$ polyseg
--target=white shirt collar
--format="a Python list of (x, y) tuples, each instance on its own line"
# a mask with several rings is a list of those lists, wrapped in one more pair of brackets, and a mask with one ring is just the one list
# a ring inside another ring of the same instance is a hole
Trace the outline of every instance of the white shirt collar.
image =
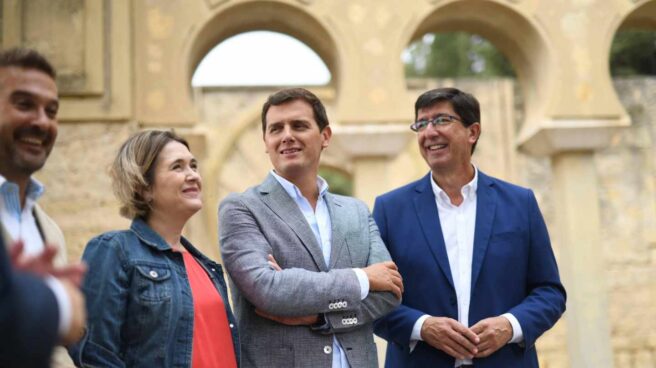
[[(302, 197), (300, 190), (295, 184), (291, 182), (279, 175), (273, 170), (269, 173), (271, 173), (274, 177), (281, 185), (285, 191), (289, 194), (291, 198), (296, 199)], [(329, 186), (325, 179), (317, 175), (317, 187), (319, 190), (319, 197), (323, 197), (328, 190)]]
[[(461, 188), (461, 192), (464, 200), (466, 200), (476, 194), (478, 182), (478, 170), (476, 166), (472, 165), (475, 173), (473, 179)], [(442, 202), (450, 204), (450, 200), (446, 192), (436, 183), (434, 178), (431, 173), (431, 186), (435, 197)]]

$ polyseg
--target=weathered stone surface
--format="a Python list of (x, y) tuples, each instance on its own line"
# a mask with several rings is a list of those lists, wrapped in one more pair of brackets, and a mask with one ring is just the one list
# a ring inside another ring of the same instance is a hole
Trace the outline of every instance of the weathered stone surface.
[[(531, 0), (449, 1), (422, 0), (403, 2), (391, 0), (332, 1), (250, 0), (93, 1), (69, 0), (20, 2), (4, 0), (1, 19), (3, 47), (24, 44), (38, 47), (56, 62), (62, 76), (62, 121), (58, 143), (45, 168), (36, 176), (48, 186), (42, 204), (63, 228), (68, 241), (70, 258), (78, 258), (88, 239), (104, 231), (126, 227), (129, 221), (120, 218), (106, 170), (122, 141), (142, 127), (174, 127), (204, 142), (201, 168), (205, 181), (205, 209), (190, 221), (187, 235), (212, 258), (220, 257), (216, 243), (216, 206), (226, 194), (258, 183), (271, 168), (261, 142), (259, 115), (262, 102), (276, 88), (241, 88), (193, 90), (189, 87), (192, 70), (210, 47), (231, 35), (255, 29), (271, 29), (292, 34), (316, 50), (334, 74), (331, 85), (314, 89), (327, 104), (332, 125), (410, 124), (413, 102), (418, 94), (432, 87), (454, 85), (476, 94), (483, 107), (483, 133), (474, 158), (481, 171), (533, 188), (552, 235), (557, 259), (573, 244), (559, 244), (555, 224), (558, 218), (551, 159), (531, 157), (515, 149), (517, 141), (545, 146), (545, 153), (564, 147), (549, 140), (549, 133), (567, 134), (577, 123), (592, 125), (572, 134), (583, 149), (587, 139), (595, 138), (594, 166), (599, 194), (599, 251), (603, 259), (615, 365), (619, 367), (653, 367), (656, 362), (656, 178), (656, 80), (647, 78), (615, 80), (614, 87), (608, 74), (607, 57), (614, 32), (625, 25), (656, 19), (656, 1), (585, 0), (552, 2)], [(428, 80), (404, 81), (399, 53), (407, 43), (428, 31), (455, 31), (477, 32), (505, 51), (518, 72), (519, 81)], [(394, 188), (424, 175), (428, 171), (412, 140), (404, 150), (386, 164), (386, 183), (370, 183), (380, 177), (360, 181), (355, 191), (373, 198), (372, 188)], [(541, 367), (570, 367), (571, 358), (564, 319), (538, 341)], [(359, 173), (372, 171), (365, 160), (356, 161), (334, 145), (325, 152), (324, 163), (356, 177)], [(622, 126), (630, 117), (631, 126), (600, 137), (594, 135), (604, 126)], [(382, 165), (377, 157), (369, 164)]]

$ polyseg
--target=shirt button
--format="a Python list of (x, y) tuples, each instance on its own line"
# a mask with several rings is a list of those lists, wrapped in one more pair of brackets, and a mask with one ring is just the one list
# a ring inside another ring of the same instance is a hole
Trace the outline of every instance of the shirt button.
[(150, 276), (154, 278), (157, 278), (158, 277), (158, 273), (154, 270), (151, 270), (149, 273)]
[(323, 350), (325, 354), (331, 354), (332, 352), (332, 347), (327, 345), (328, 346), (324, 346)]

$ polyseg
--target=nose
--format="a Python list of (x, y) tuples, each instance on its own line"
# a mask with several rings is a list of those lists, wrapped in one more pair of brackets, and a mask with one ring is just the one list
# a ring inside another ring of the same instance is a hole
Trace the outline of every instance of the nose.
[(55, 119), (51, 118), (48, 114), (45, 109), (41, 108), (40, 108), (36, 110), (36, 115), (33, 120), (33, 124), (41, 128), (43, 128), (49, 126)]
[(283, 128), (282, 143), (286, 143), (293, 142), (294, 140), (293, 132), (291, 127), (289, 125), (285, 125), (284, 130)]
[(190, 167), (188, 167), (187, 170), (185, 180), (189, 181), (190, 182), (199, 182), (201, 181), (201, 177), (199, 172), (198, 171), (193, 169)]

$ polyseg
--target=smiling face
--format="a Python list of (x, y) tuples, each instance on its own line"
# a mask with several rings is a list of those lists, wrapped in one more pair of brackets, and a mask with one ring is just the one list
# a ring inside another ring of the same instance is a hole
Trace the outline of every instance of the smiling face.
[[(449, 173), (463, 169), (467, 171), (470, 167), (472, 147), (477, 140), (480, 134), (480, 123), (475, 123), (466, 128), (461, 122), (457, 121), (448, 125), (435, 127), (430, 124), (422, 131), (417, 135), (420, 153), (431, 169), (434, 174)], [(451, 103), (446, 100), (418, 110), (417, 120), (430, 119), (442, 114), (455, 115), (458, 119), (462, 119), (453, 109)]]
[(33, 69), (26, 69), (18, 67), (0, 67), (0, 174), (13, 181), (24, 181), (43, 166), (53, 147), (57, 136), (58, 91), (54, 80), (43, 72)]
[(321, 132), (314, 116), (312, 108), (308, 103), (301, 99), (297, 99), (280, 105), (271, 106), (266, 114), (266, 124), (264, 134), (264, 141), (267, 152), (277, 174), (293, 182), (306, 176), (313, 178), (317, 176), (321, 151), (328, 146), (331, 136), (331, 131), (328, 125)]
[(172, 215), (186, 217), (185, 220), (202, 208), (202, 200), (201, 195), (202, 183), (198, 170), (197, 161), (186, 146), (176, 141), (171, 141), (164, 146), (158, 156), (155, 165), (152, 185), (145, 195), (151, 204), (150, 216), (154, 215), (168, 217)]

